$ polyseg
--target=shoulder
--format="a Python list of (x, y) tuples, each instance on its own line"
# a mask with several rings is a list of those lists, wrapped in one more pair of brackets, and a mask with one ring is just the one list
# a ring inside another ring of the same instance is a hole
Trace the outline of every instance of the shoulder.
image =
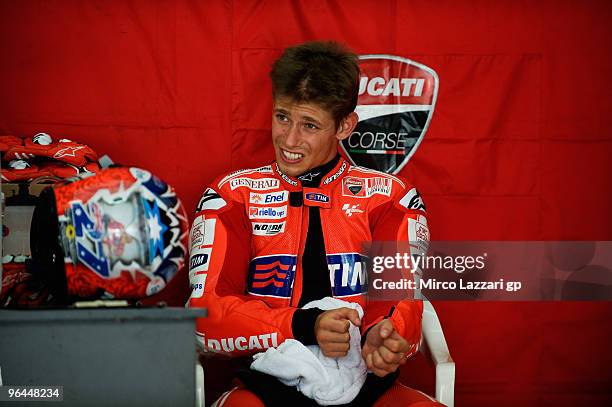
[(254, 168), (242, 169), (223, 174), (217, 177), (204, 192), (199, 201), (196, 208), (196, 213), (203, 210), (216, 211), (226, 211), (232, 206), (232, 202), (244, 202), (245, 198), (248, 199), (249, 192), (253, 190), (257, 191), (264, 190), (276, 189), (280, 186), (280, 182), (273, 172), (270, 164), (262, 167)]
[(389, 197), (395, 196), (405, 190), (409, 185), (406, 180), (400, 177), (379, 171), (358, 166), (351, 165), (344, 180), (344, 184), (355, 184), (354, 189), (363, 188), (360, 192), (367, 197), (375, 195), (385, 195)]
[(408, 209), (413, 210), (425, 210), (425, 206), (421, 197), (415, 186), (404, 177), (389, 174), (379, 171), (358, 166), (351, 166), (344, 180), (344, 189), (351, 191), (359, 191), (356, 193), (366, 197), (376, 197), (379, 204), (391, 200)]
[(272, 169), (272, 165), (268, 165), (260, 167), (236, 170), (218, 177), (213, 184), (218, 190), (228, 187), (233, 190), (239, 185), (244, 184), (248, 184), (248, 182), (241, 182), (240, 180), (244, 179), (251, 180), (269, 178), (273, 177), (274, 173)]

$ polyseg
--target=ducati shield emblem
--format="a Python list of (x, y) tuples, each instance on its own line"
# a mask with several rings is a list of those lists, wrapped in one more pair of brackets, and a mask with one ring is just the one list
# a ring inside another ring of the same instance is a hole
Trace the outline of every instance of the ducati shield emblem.
[(438, 88), (438, 76), (432, 69), (421, 64), (402, 57), (387, 55), (364, 55), (359, 57), (361, 73), (358, 104), (355, 110), (359, 116), (359, 122), (351, 135), (340, 144), (350, 160), (357, 165), (394, 174), (400, 171), (414, 154), (425, 134), (433, 114)]

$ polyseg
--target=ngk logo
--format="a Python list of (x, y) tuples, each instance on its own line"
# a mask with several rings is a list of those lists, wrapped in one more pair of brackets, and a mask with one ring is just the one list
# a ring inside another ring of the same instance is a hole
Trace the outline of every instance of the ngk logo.
[(359, 86), (359, 97), (356, 111), (359, 116), (359, 122), (352, 134), (341, 143), (343, 149), (354, 164), (390, 173), (398, 173), (415, 152), (425, 134), (432, 116), (438, 88), (437, 74), (431, 69), (421, 64), (401, 57), (386, 55), (365, 55), (360, 57), (361, 76)]

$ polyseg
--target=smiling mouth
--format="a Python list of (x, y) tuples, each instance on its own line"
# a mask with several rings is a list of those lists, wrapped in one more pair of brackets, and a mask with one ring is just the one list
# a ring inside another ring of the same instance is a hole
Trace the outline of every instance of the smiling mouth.
[(303, 159), (303, 154), (290, 152), (283, 149), (281, 149), (281, 152), (284, 159), (290, 162), (292, 162), (299, 161), (302, 157)]

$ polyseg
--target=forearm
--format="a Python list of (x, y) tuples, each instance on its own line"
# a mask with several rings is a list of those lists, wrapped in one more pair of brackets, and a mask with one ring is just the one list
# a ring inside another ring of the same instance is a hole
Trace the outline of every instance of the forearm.
[(258, 352), (270, 347), (277, 346), (286, 339), (294, 337), (291, 324), (295, 308), (289, 307), (271, 308), (262, 301), (249, 299), (244, 296), (218, 296), (212, 293), (208, 293), (198, 299), (191, 298), (187, 306), (207, 308), (207, 317), (196, 320), (196, 334), (198, 338), (198, 342), (204, 350), (231, 354), (232, 356), (247, 355)]

